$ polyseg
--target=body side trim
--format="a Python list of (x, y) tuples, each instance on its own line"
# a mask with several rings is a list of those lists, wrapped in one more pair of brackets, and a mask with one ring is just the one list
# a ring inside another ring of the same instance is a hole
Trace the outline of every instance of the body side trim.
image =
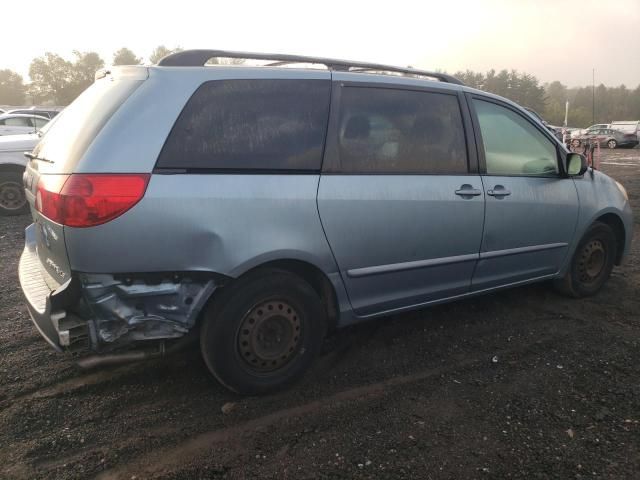
[(555, 249), (567, 247), (569, 243), (554, 243), (550, 244), (536, 245), (531, 246), (514, 248), (510, 249), (490, 251), (486, 252), (480, 252), (479, 257), (481, 259), (486, 259), (519, 254), (538, 251)]
[(471, 254), (407, 262), (352, 269), (347, 271), (347, 275), (352, 278), (362, 277), (366, 276), (407, 270), (458, 263), (469, 261), (513, 255), (524, 253), (568, 247), (568, 243), (554, 243), (552, 244), (538, 245), (501, 250), (496, 251), (482, 252), (478, 254)]
[(398, 263), (394, 264), (382, 265), (348, 270), (347, 275), (353, 278), (399, 271), (415, 269), (419, 268), (437, 266), (478, 260), (480, 254), (467, 254), (457, 256), (445, 257), (432, 259)]

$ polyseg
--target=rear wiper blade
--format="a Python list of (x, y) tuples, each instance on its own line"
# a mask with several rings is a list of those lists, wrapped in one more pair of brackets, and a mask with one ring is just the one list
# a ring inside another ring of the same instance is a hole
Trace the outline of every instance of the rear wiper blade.
[(54, 161), (39, 157), (38, 157), (30, 152), (24, 152), (23, 155), (31, 160), (36, 160), (45, 162), (53, 164), (54, 163), (56, 163)]

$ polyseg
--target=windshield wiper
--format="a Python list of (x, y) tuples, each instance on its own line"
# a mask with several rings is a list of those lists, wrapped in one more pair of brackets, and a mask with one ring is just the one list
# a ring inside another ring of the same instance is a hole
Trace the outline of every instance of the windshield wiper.
[(53, 164), (54, 163), (56, 163), (54, 161), (39, 157), (38, 157), (30, 152), (24, 152), (23, 155), (31, 160), (36, 160), (45, 162)]

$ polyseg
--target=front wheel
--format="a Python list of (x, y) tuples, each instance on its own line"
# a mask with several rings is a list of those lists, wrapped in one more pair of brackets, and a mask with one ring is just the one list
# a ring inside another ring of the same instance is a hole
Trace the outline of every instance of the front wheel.
[(607, 142), (608, 149), (615, 149), (617, 147), (617, 143), (616, 140), (612, 139)]
[(29, 209), (22, 182), (22, 175), (17, 172), (5, 172), (0, 174), (0, 215), (7, 216), (18, 215), (28, 213)]
[(305, 372), (320, 349), (326, 328), (326, 315), (321, 299), (309, 284), (301, 278), (288, 272), (277, 270), (265, 270), (240, 280), (221, 291), (206, 311), (200, 337), (202, 354), (209, 369), (219, 382), (231, 390), (241, 394), (260, 394), (278, 389), (296, 380)]
[(611, 228), (606, 224), (596, 221), (587, 231), (578, 245), (567, 272), (563, 278), (555, 282), (555, 286), (560, 292), (576, 298), (594, 295), (600, 290), (610, 275), (613, 267), (617, 252), (617, 245), (615, 235)]

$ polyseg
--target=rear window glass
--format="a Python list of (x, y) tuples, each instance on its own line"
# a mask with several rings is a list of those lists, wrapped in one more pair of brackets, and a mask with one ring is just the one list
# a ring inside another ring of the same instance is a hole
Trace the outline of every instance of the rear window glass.
[(345, 87), (342, 92), (338, 138), (340, 171), (354, 173), (390, 173), (461, 174), (467, 173), (467, 154), (461, 114), (457, 97), (450, 94), (379, 88)]
[(142, 80), (127, 78), (116, 78), (106, 77), (95, 82), (57, 116), (56, 120), (42, 139), (33, 151), (34, 155), (55, 162), (51, 167), (61, 173), (71, 173), (74, 166), (107, 121), (137, 87), (141, 84)]
[(319, 170), (320, 166), (328, 116), (331, 83), (327, 80), (250, 79), (246, 80), (220, 80), (204, 83), (192, 96), (179, 116), (164, 146), (157, 163), (157, 168), (162, 168), (290, 170)]

